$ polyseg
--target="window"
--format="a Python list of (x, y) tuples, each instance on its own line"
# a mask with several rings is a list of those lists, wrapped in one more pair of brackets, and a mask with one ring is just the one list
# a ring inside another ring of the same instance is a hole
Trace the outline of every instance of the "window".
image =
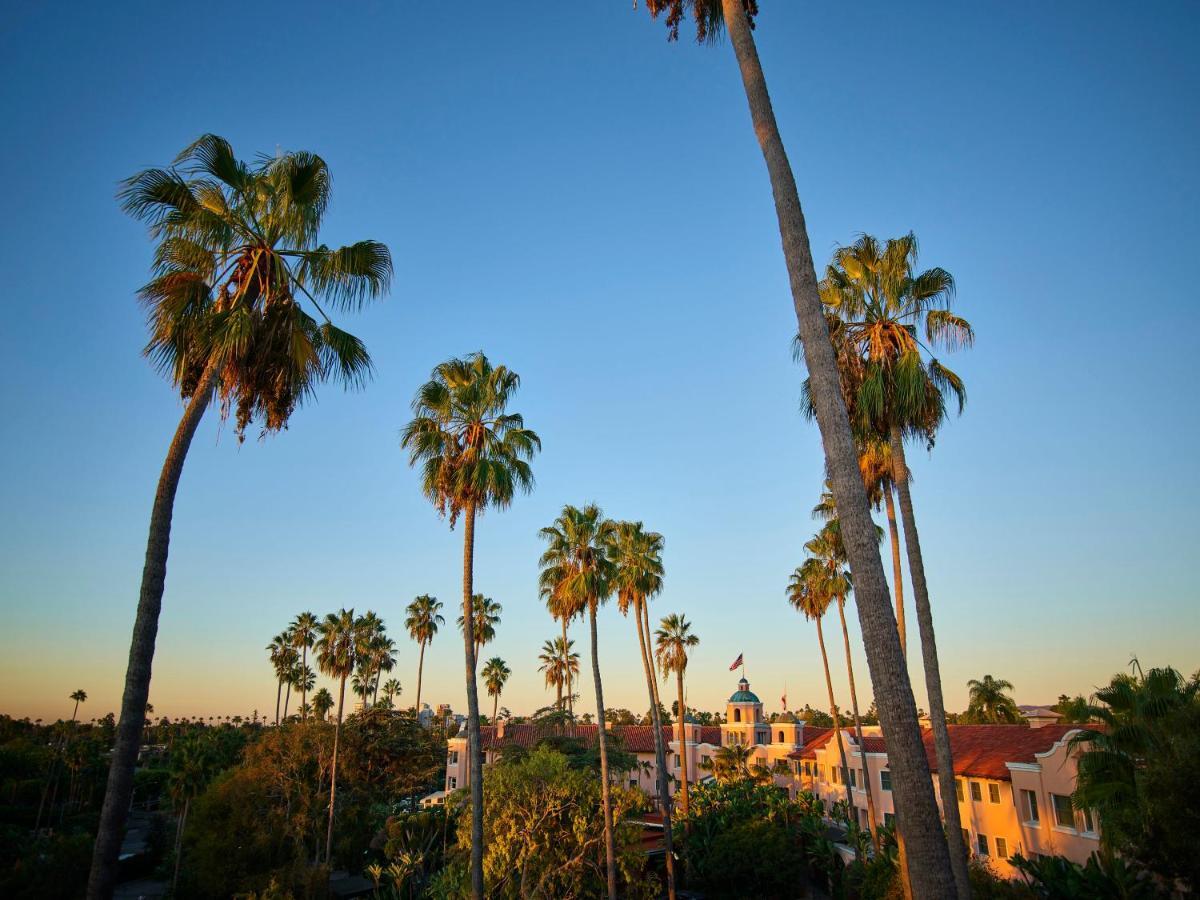
[(1024, 808), (1025, 821), (1030, 824), (1040, 824), (1039, 810), (1036, 793), (1030, 790), (1023, 789), (1021, 792)]
[(825, 780), (825, 765), (820, 763), (817, 767), (819, 771), (819, 776), (821, 780)]
[(895, 817), (894, 813), (890, 812), (884, 812), (884, 823), (887, 827), (891, 828), (895, 828)]
[(1000, 789), (998, 784), (994, 783), (989, 783), (988, 786), (989, 799), (992, 804), (1000, 804)]
[(976, 781), (970, 781), (970, 794), (973, 802), (982, 802), (982, 795), (980, 783)]
[(838, 782), (838, 771), (839, 767), (835, 765), (830, 767), (830, 771), (831, 777), (830, 779), (832, 783), (837, 784)]
[(778, 732), (778, 743), (785, 743), (785, 735), (783, 731)]
[(982, 833), (977, 835), (977, 848), (980, 856), (989, 856), (989, 850), (988, 837)]
[(890, 772), (887, 768), (880, 771), (880, 785), (882, 791), (892, 791), (892, 786)]
[(635, 777), (631, 777), (629, 780), (629, 788), (637, 788), (639, 785), (638, 779)]
[(961, 779), (955, 779), (955, 782), (957, 798), (960, 803), (964, 801), (963, 783)]
[(456, 750), (451, 750), (449, 756), (449, 765), (457, 765), (459, 761), (459, 752)]
[(1074, 811), (1071, 803), (1070, 796), (1051, 794), (1050, 797), (1054, 813), (1056, 824), (1061, 827), (1075, 829), (1075, 822)]
[(677, 769), (681, 767), (681, 760), (679, 754), (675, 754), (674, 759), (674, 767)]
[(849, 783), (852, 788), (857, 787), (857, 770), (853, 769), (849, 769)]
[(734, 723), (741, 723), (741, 709), (734, 709)]
[(995, 840), (996, 856), (1007, 860), (1008, 854), (1006, 839), (1002, 837), (996, 837)]
[(452, 791), (457, 788), (457, 780), (455, 776), (449, 776), (447, 780), (447, 789)]
[(1083, 831), (1090, 833), (1095, 833), (1094, 821), (1091, 811), (1085, 808), (1080, 811), (1083, 823)]

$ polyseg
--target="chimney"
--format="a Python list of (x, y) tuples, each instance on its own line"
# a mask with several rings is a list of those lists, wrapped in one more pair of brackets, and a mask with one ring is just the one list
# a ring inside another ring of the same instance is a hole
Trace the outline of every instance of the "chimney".
[(503, 718), (498, 718), (495, 725), (495, 737), (498, 742), (503, 739), (505, 735), (505, 728), (506, 720)]

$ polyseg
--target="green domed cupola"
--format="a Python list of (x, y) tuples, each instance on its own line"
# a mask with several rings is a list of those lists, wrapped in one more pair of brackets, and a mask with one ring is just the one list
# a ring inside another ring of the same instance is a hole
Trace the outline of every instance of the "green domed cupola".
[(761, 702), (757, 695), (750, 691), (748, 682), (744, 677), (738, 681), (738, 690), (732, 694), (728, 701), (731, 703), (752, 703), (756, 704)]

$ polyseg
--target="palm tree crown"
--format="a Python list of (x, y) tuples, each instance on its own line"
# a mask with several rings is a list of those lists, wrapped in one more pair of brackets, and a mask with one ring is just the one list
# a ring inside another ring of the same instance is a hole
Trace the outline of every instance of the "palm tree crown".
[(553, 525), (541, 529), (540, 536), (549, 543), (540, 560), (540, 591), (552, 608), (558, 610), (559, 617), (568, 619), (606, 600), (612, 594), (615, 566), (606, 553), (615, 530), (614, 524), (604, 518), (598, 506), (589, 504), (581, 508), (567, 504)]
[[(473, 637), (477, 655), (480, 648), (495, 639), (495, 627), (500, 621), (500, 613), (504, 610), (501, 604), (476, 592), (472, 595), (473, 621)], [(464, 625), (463, 615), (457, 618), (458, 628), (462, 629)]]
[(655, 657), (664, 675), (683, 673), (687, 668), (689, 651), (699, 644), (699, 638), (691, 632), (691, 626), (684, 616), (677, 614), (670, 614), (662, 619), (659, 627), (655, 633), (656, 640)]
[(333, 325), (325, 310), (353, 310), (386, 292), (393, 272), (388, 247), (371, 240), (332, 249), (319, 242), (319, 229), (330, 198), (331, 176), (323, 159), (308, 152), (291, 152), (261, 159), (251, 165), (237, 159), (229, 142), (209, 133), (184, 149), (171, 167), (146, 169), (124, 182), (120, 196), (125, 211), (149, 224), (155, 240), (154, 277), (140, 292), (149, 313), (151, 335), (145, 354), (174, 381), (184, 397), (191, 397), (209, 363), (217, 366), (224, 412), (235, 406), (239, 440), (252, 419), (261, 415), (264, 431), (281, 430), (296, 407), (311, 395), (316, 384), (335, 377), (350, 387), (360, 385), (371, 373), (371, 360), (361, 340)]
[(407, 606), (406, 613), (405, 626), (413, 640), (419, 643), (429, 643), (437, 633), (440, 625), (444, 624), (444, 619), (439, 612), (443, 605), (436, 597), (425, 594), (417, 597)]
[(507, 412), (507, 403), (520, 385), (519, 375), (502, 366), (493, 367), (481, 352), (462, 359), (452, 359), (436, 366), (429, 381), (420, 388), (413, 403), (415, 417), (403, 430), (401, 445), (410, 451), (410, 464), (421, 466), (423, 491), (443, 515), (448, 512), (453, 523), (468, 504), (481, 511), (489, 507), (507, 508), (517, 490), (530, 491), (534, 481), (529, 461), (540, 448), (540, 438), (525, 426), (521, 415)]
[(1014, 701), (1008, 693), (1013, 689), (1013, 684), (1007, 680), (994, 678), (990, 674), (984, 676), (982, 680), (972, 679), (968, 681), (969, 695), (968, 714), (971, 719), (983, 723), (999, 724), (1004, 723), (1017, 723), (1021, 721), (1021, 715)]

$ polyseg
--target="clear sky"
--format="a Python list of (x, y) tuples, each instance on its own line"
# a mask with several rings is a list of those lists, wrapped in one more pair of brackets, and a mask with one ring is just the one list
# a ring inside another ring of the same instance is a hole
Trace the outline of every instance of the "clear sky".
[[(505, 606), (494, 646), (514, 672), (502, 703), (524, 713), (546, 702), (535, 654), (554, 629), (536, 594), (537, 531), (566, 503), (598, 502), (613, 517), (638, 518), (666, 536), (667, 586), (653, 613), (686, 612), (701, 639), (689, 675), (691, 705), (720, 709), (736, 678), (726, 667), (740, 651), (768, 710), (823, 701), (816, 632), (784, 603), (783, 588), (816, 524), (808, 517), (823, 478), (817, 431), (797, 414), (801, 372), (789, 355), (795, 325), (768, 184), (729, 46), (668, 45), (664, 28), (625, 3), (137, 4), (9, 7), (0, 26), (5, 314), (0, 332), (0, 605), (0, 712), (37, 717), (69, 715), (68, 692), (86, 688), (88, 717), (118, 709), (153, 489), (181, 404), (139, 354), (146, 332), (133, 294), (146, 279), (151, 244), (112, 199), (119, 178), (166, 161), (203, 131), (225, 135), (245, 159), (280, 147), (322, 154), (336, 179), (326, 240), (382, 239), (396, 257), (395, 289), (385, 303), (341, 323), (367, 340), (379, 373), (362, 394), (328, 389), (278, 437), (242, 445), (210, 414), (192, 447), (178, 500), (151, 700), (166, 715), (266, 713), (276, 693), (263, 646), (301, 609), (374, 608), (393, 627), (406, 699), (415, 687), (416, 648), (401, 634), (403, 607), (417, 593), (460, 597), (460, 541), (422, 497), (397, 443), (414, 390), (439, 360), (480, 348), (524, 377), (515, 405), (544, 440), (535, 493), (479, 522), (477, 586)], [(949, 360), (969, 385), (968, 411), (945, 429), (933, 453), (910, 453), (949, 707), (965, 706), (967, 679), (988, 673), (1014, 681), (1018, 703), (1089, 691), (1138, 653), (1145, 663), (1200, 667), (1194, 513), (1200, 500), (1196, 277), (1200, 189), (1200, 18), (1193, 3), (822, 4), (764, 0), (756, 37), (820, 262), (858, 233), (919, 235), (923, 264), (952, 270), (978, 346)], [(608, 705), (647, 708), (632, 624), (605, 609), (600, 644)], [(465, 706), (454, 614), (427, 655), (424, 699)], [(856, 622), (852, 624), (861, 694), (870, 695)]]

